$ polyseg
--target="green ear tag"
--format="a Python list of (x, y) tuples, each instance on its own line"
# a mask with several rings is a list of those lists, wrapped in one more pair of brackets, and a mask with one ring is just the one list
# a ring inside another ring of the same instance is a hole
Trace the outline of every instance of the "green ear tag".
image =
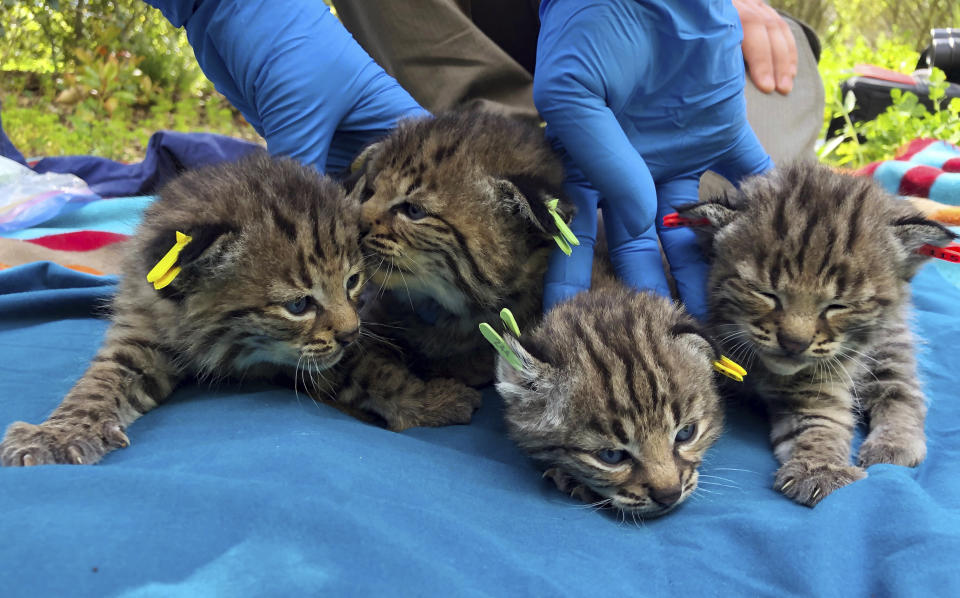
[(572, 249), (566, 241), (561, 237), (557, 235), (554, 235), (553, 238), (562, 252), (568, 256), (572, 255)]
[(500, 335), (488, 324), (484, 322), (479, 324), (479, 328), (482, 334), (505, 360), (513, 367), (519, 371), (523, 368), (522, 367), (519, 359), (512, 349), (508, 346)]
[(559, 201), (558, 197), (546, 202), (547, 207), (553, 218), (557, 228), (565, 240), (570, 244), (575, 246), (579, 246), (580, 242), (563, 220), (557, 211), (557, 206)]
[(500, 316), (509, 331), (513, 333), (517, 338), (521, 334), (515, 318), (512, 313), (508, 308), (503, 308), (500, 312)]

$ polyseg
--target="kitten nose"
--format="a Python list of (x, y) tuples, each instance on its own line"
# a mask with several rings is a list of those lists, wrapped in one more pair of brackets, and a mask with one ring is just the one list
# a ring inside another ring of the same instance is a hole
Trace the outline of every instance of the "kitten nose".
[(359, 326), (351, 330), (343, 331), (336, 332), (334, 336), (337, 341), (344, 345), (347, 345), (355, 341), (359, 336), (359, 330), (360, 332)]
[(655, 488), (651, 487), (649, 491), (649, 495), (655, 502), (664, 507), (668, 507), (673, 505), (678, 502), (682, 494), (682, 488), (678, 485), (666, 488)]
[(781, 348), (791, 354), (801, 354), (812, 342), (812, 338), (808, 339), (800, 338), (791, 336), (782, 332), (778, 333), (778, 342)]

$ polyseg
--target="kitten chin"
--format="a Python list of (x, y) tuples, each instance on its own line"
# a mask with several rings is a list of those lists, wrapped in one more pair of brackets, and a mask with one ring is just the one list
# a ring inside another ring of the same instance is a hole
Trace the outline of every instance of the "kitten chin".
[(758, 356), (763, 365), (772, 373), (779, 376), (792, 376), (797, 374), (813, 365), (813, 363), (805, 360), (801, 361), (791, 358), (783, 357), (760, 353)]

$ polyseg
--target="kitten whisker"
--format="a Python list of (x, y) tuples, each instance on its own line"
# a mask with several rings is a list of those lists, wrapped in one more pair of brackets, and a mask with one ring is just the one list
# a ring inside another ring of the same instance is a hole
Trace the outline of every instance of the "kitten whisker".
[(720, 487), (729, 488), (739, 490), (743, 490), (741, 486), (729, 485), (705, 480), (701, 480), (699, 483), (700, 486), (705, 485), (715, 486)]

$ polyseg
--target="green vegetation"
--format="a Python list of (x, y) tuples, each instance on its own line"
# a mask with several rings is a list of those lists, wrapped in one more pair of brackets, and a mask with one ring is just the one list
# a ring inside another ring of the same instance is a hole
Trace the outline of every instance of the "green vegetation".
[(202, 75), (182, 30), (174, 29), (161, 13), (140, 0), (16, 0), (1, 0), (0, 5), (0, 97), (4, 129), (26, 156), (73, 154), (93, 154), (125, 161), (139, 160), (151, 134), (160, 129), (215, 132), (260, 141), (256, 133)]
[[(183, 32), (172, 27), (159, 12), (140, 0), (0, 0), (0, 97), (4, 127), (16, 145), (29, 156), (87, 153), (128, 161), (140, 158), (150, 135), (156, 130), (209, 131), (260, 141), (256, 133), (202, 75)], [(825, 123), (850, 111), (856, 98), (840, 98), (839, 82), (851, 75), (854, 64), (869, 63), (907, 73), (915, 67), (921, 49), (929, 43), (929, 29), (936, 26), (960, 26), (960, 3), (955, 0), (774, 0), (770, 3), (810, 23), (820, 34), (823, 46), (820, 68), (827, 94)], [(819, 155), (827, 162), (852, 167), (891, 156), (900, 145), (916, 137), (927, 136), (960, 142), (960, 102), (943, 103), (931, 114), (910, 94), (900, 94), (887, 112), (871, 123), (848, 124), (840, 137), (825, 143)], [(942, 94), (944, 84), (935, 82), (933, 94)], [(859, 142), (858, 133), (868, 141)]]
[[(797, 16), (816, 28), (821, 38), (822, 50), (819, 67), (826, 93), (824, 128), (836, 117), (845, 118), (847, 124), (839, 136), (826, 141), (818, 153), (821, 160), (835, 165), (854, 168), (876, 161), (893, 157), (898, 149), (916, 137), (930, 137), (960, 143), (960, 101), (936, 102), (936, 109), (932, 113), (919, 103), (915, 94), (894, 92), (894, 104), (874, 121), (863, 123), (852, 123), (847, 116), (855, 107), (856, 97), (841, 97), (840, 82), (852, 76), (856, 64), (871, 64), (903, 73), (911, 73), (917, 65), (921, 50), (930, 43), (930, 29), (937, 27), (960, 26), (960, 3), (955, 0), (919, 0), (908, 2), (897, 0), (772, 0), (771, 5)], [(935, 71), (932, 78), (931, 99), (942, 98), (946, 87), (942, 72)]]

